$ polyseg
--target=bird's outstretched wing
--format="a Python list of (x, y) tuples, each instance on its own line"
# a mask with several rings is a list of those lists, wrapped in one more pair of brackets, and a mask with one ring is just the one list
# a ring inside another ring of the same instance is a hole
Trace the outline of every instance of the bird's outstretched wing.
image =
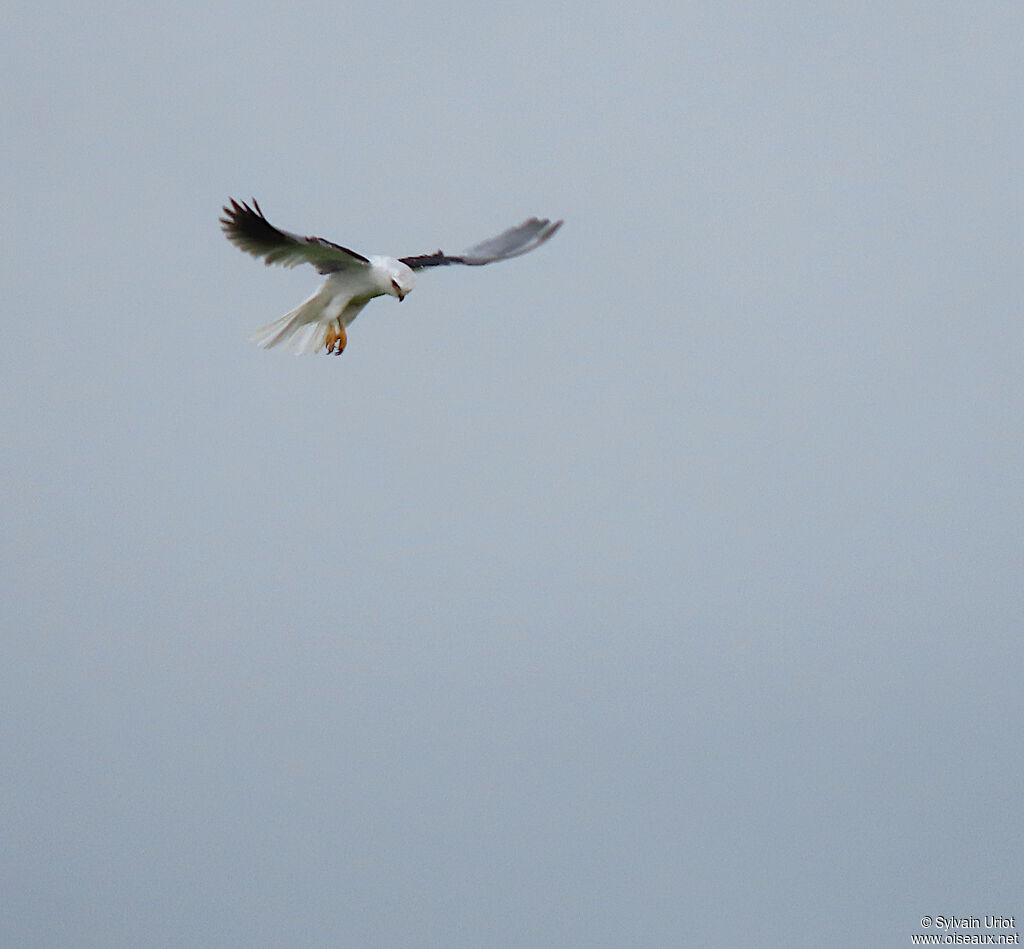
[(256, 257), (262, 257), (267, 265), (278, 264), (288, 267), (293, 267), (310, 262), (322, 275), (356, 267), (366, 267), (370, 261), (362, 255), (322, 238), (302, 236), (277, 229), (267, 221), (256, 200), (252, 198), (252, 207), (229, 198), (230, 204), (223, 207), (224, 216), (219, 220), (226, 237), (240, 249)]
[(548, 219), (531, 218), (521, 224), (511, 228), (496, 237), (484, 241), (457, 255), (448, 255), (443, 252), (399, 258), (401, 262), (415, 270), (431, 267), (458, 264), (477, 266), (512, 258), (531, 251), (542, 244), (555, 234), (562, 224), (561, 220), (552, 222)]

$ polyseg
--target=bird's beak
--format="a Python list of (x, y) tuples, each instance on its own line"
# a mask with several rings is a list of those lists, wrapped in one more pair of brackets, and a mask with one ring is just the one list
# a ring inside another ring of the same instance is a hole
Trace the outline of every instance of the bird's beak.
[(406, 294), (399, 292), (398, 295), (399, 301), (402, 302), (404, 301)]

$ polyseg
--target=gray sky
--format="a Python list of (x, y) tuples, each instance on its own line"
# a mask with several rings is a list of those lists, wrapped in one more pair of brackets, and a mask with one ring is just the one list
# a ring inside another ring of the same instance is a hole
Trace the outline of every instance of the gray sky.
[[(1024, 544), (1021, 114), (1024, 7), (1015, 2), (549, 4), (183, 4), (11, 5), (0, 36), (4, 81), (3, 442), (0, 945), (54, 947), (528, 947), (908, 945), (924, 914), (1023, 914), (1020, 822)], [(537, 253), (492, 267), (425, 272), (407, 302), (374, 301), (352, 327), (341, 359), (259, 351), (245, 337), (310, 294), (316, 273), (265, 268), (225, 242), (215, 220), (227, 196), (257, 197), (273, 222), (371, 253), (454, 252), (532, 214), (566, 218), (564, 229)]]

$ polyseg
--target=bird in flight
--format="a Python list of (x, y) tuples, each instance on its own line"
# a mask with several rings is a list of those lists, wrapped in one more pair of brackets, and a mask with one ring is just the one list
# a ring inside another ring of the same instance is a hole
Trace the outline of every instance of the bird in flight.
[(519, 256), (538, 247), (554, 235), (563, 222), (532, 218), (454, 256), (442, 252), (397, 258), (386, 256), (366, 256), (319, 237), (305, 237), (271, 226), (254, 198), (250, 205), (230, 199), (220, 223), (228, 239), (240, 249), (270, 264), (294, 267), (304, 263), (312, 264), (327, 279), (309, 299), (283, 317), (258, 329), (250, 338), (264, 349), (281, 344), (293, 347), (297, 354), (321, 352), (340, 354), (348, 343), (346, 329), (371, 299), (388, 294), (402, 300), (414, 288), (415, 272), (426, 268), (456, 264), (478, 266)]

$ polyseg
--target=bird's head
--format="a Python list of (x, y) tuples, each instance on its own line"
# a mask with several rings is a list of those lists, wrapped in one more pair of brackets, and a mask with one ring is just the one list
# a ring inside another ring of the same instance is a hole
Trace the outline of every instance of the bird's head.
[(376, 262), (384, 293), (396, 297), (401, 301), (413, 289), (415, 282), (414, 272), (405, 264), (393, 258), (379, 258)]

